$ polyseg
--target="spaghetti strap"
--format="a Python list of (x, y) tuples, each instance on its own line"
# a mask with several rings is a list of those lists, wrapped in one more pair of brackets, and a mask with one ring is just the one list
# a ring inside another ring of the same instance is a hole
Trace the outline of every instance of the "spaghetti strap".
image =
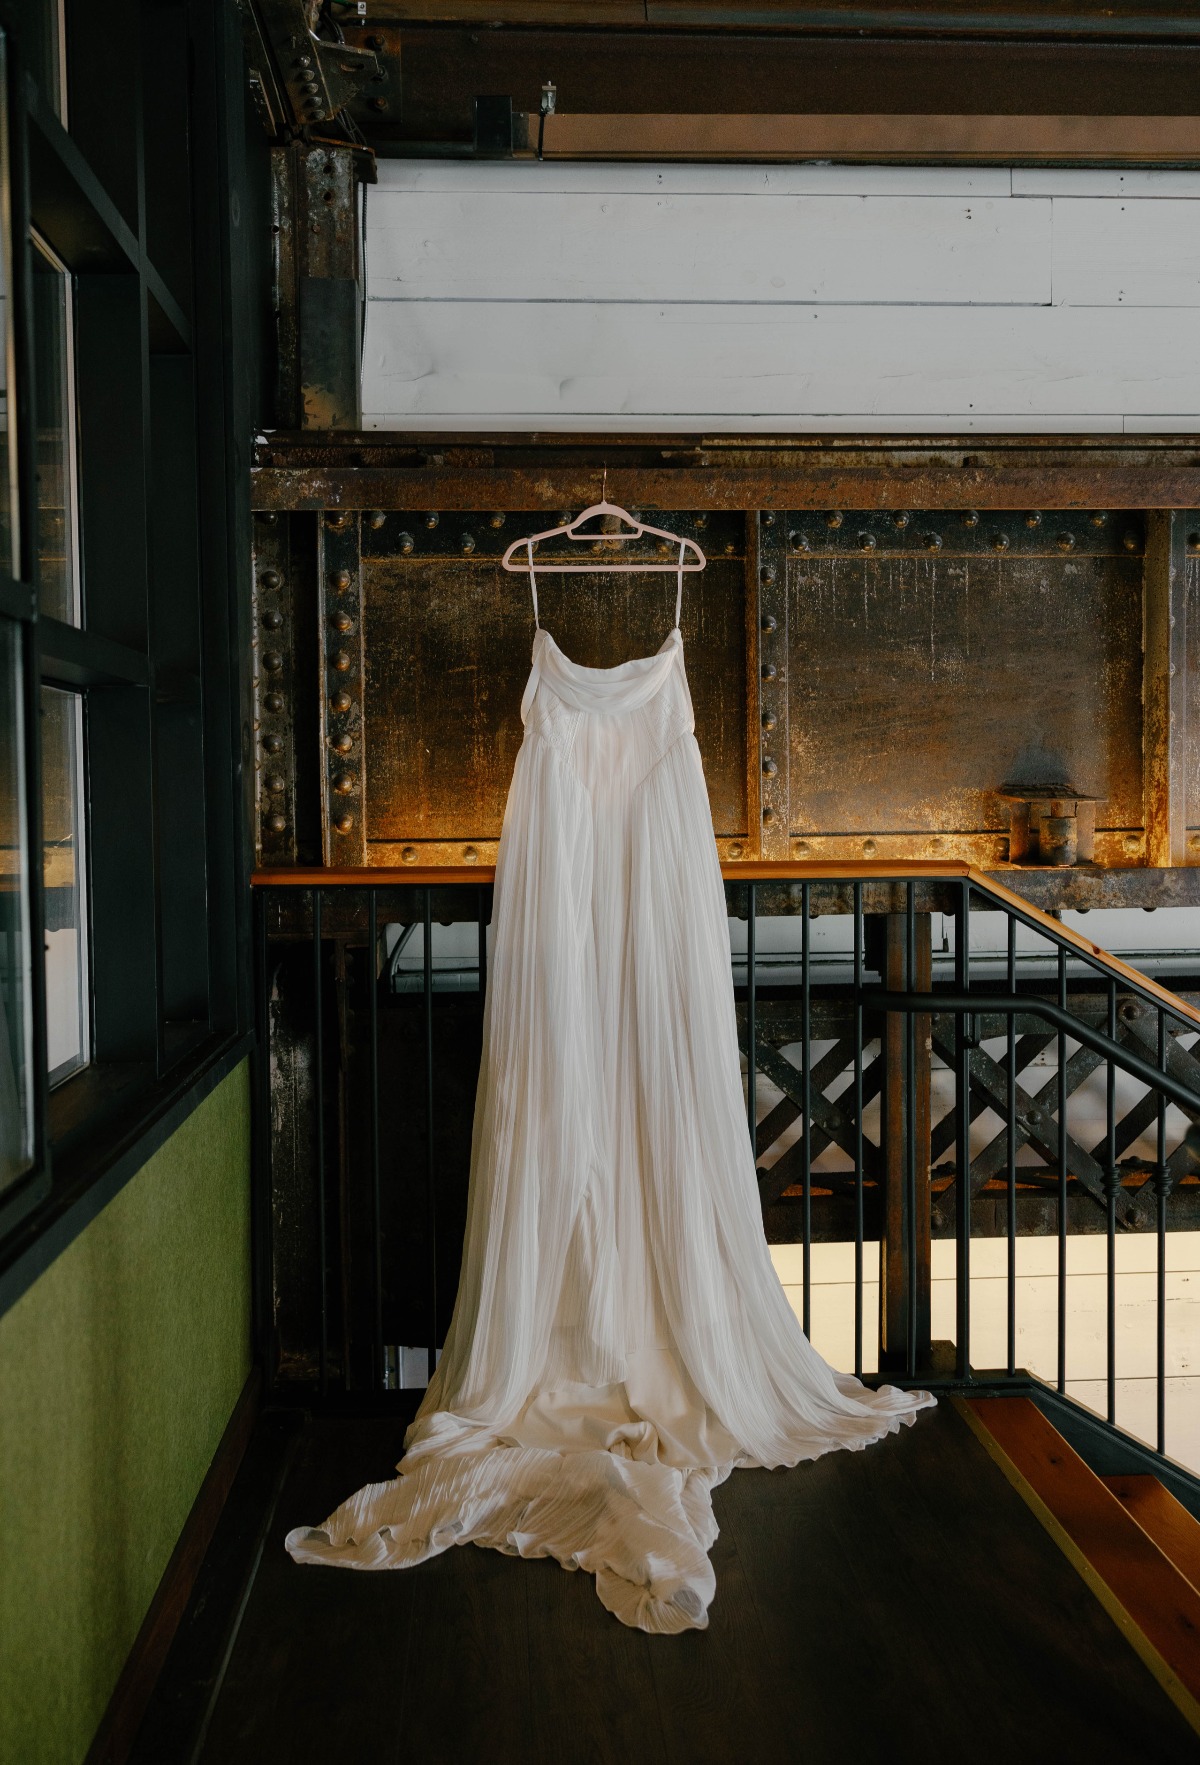
[(685, 557), (685, 542), (681, 540), (677, 576), (677, 596), (674, 623), (674, 627), (677, 631), (680, 626), (683, 586), (684, 561)]
[[(532, 537), (527, 540), (528, 565), (533, 606), (535, 629), (540, 630), (540, 625), (536, 581), (533, 558), (533, 542)], [(682, 575), (679, 583), (682, 585)]]

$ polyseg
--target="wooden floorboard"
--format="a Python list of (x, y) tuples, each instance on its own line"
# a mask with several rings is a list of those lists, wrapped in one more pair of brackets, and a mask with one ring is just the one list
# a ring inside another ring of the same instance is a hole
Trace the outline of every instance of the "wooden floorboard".
[(1105, 1485), (1128, 1510), (1159, 1548), (1176, 1566), (1194, 1588), (1200, 1591), (1200, 1523), (1157, 1478), (1144, 1474), (1103, 1478)]
[(372, 1765), (719, 1765), (747, 1759), (757, 1765), (840, 1765), (870, 1759), (981, 1758), (1022, 1765), (1086, 1756), (1090, 1765), (1195, 1762), (1195, 1738), (1109, 1618), (962, 1421), (946, 1403), (864, 1454), (835, 1454), (791, 1471), (739, 1471), (715, 1491), (717, 1592), (707, 1631), (653, 1638), (620, 1625), (598, 1602), (592, 1577), (466, 1545), (406, 1572), (366, 1573), (294, 1565), (281, 1544), (292, 1525), (317, 1522), (363, 1482), (390, 1475), (404, 1431), (397, 1422), (324, 1420), (307, 1423), (277, 1503), (200, 1751), (187, 1735), (155, 1754), (154, 1765), (322, 1765), (333, 1759)]

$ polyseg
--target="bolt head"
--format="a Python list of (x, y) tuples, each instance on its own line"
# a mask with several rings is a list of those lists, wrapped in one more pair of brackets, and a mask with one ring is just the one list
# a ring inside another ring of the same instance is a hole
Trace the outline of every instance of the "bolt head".
[(350, 710), (352, 705), (351, 696), (343, 690), (334, 694), (330, 701), (331, 709), (338, 714), (344, 714)]
[(336, 817), (334, 824), (336, 831), (344, 835), (352, 831), (354, 824), (354, 819), (349, 813), (343, 812)]
[(283, 833), (286, 829), (287, 823), (284, 815), (277, 812), (270, 815), (267, 819), (267, 826), (270, 832), (278, 835)]

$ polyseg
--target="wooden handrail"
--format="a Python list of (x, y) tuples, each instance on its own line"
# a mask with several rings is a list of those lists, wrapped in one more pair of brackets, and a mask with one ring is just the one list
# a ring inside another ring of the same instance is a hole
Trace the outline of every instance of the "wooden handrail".
[[(835, 863), (780, 861), (749, 861), (721, 865), (725, 881), (832, 882), (861, 881), (882, 883), (912, 879), (957, 881), (968, 880), (981, 894), (992, 897), (1001, 906), (1017, 911), (1027, 921), (1044, 928), (1048, 935), (1077, 949), (1082, 956), (1099, 963), (1116, 978), (1157, 1001), (1178, 1017), (1200, 1025), (1200, 1010), (1051, 915), (970, 862), (952, 860), (901, 860), (893, 862), (848, 861)], [(255, 870), (251, 877), (252, 887), (384, 887), (468, 884), (485, 885), (494, 882), (495, 865), (416, 866), (343, 868), (299, 867)]]

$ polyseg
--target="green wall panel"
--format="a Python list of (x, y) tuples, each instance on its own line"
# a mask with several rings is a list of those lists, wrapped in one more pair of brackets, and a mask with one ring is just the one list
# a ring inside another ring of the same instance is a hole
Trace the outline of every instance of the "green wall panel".
[(5, 1765), (76, 1765), (82, 1760), (250, 1368), (249, 1082), (244, 1062), (202, 1104), (0, 1322), (0, 1761)]

